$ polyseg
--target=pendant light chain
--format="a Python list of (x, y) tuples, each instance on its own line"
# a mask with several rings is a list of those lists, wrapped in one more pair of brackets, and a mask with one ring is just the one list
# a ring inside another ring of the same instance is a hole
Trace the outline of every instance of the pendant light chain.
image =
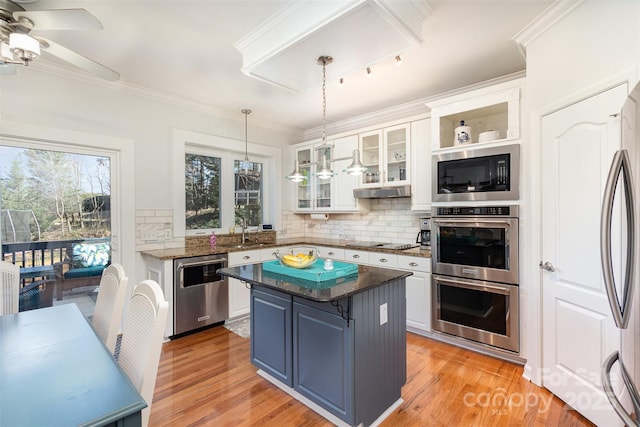
[(326, 142), (326, 69), (327, 59), (323, 57), (323, 63), (322, 70), (323, 68), (322, 83), (323, 105), (323, 116), (322, 137), (322, 143), (325, 144)]

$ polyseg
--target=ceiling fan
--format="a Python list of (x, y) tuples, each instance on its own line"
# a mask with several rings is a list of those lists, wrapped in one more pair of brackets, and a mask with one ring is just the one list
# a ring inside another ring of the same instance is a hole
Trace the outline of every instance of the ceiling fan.
[(102, 25), (97, 18), (84, 9), (36, 10), (27, 11), (20, 5), (10, 0), (0, 0), (0, 65), (17, 64), (26, 66), (33, 60), (39, 57), (41, 52), (57, 57), (74, 66), (104, 79), (114, 81), (119, 79), (119, 73), (70, 49), (43, 37), (29, 35), (32, 30), (92, 30), (103, 29)]

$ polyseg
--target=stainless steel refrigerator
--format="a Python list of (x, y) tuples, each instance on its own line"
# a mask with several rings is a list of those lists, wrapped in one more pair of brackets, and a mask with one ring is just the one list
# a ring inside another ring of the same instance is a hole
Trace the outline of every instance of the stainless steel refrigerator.
[[(616, 351), (607, 357), (602, 367), (602, 384), (608, 400), (622, 420), (629, 426), (640, 426), (640, 395), (638, 387), (640, 383), (640, 352), (636, 350), (640, 342), (638, 331), (640, 327), (640, 306), (638, 286), (638, 228), (640, 224), (637, 216), (640, 210), (637, 180), (640, 176), (640, 83), (630, 93), (619, 114), (621, 147), (615, 154), (609, 172), (605, 188), (601, 215), (600, 234), (602, 267), (607, 294), (615, 323), (621, 331), (621, 341), (620, 351)], [(622, 230), (622, 235), (626, 236), (620, 248), (612, 248), (612, 228)], [(619, 259), (615, 259), (612, 253), (620, 253)], [(613, 226), (617, 221), (621, 226)]]

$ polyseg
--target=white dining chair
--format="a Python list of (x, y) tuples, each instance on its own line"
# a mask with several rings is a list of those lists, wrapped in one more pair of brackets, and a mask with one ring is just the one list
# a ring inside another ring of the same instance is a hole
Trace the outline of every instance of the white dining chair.
[(105, 344), (109, 351), (114, 354), (118, 337), (122, 326), (123, 312), (128, 282), (128, 278), (125, 273), (124, 268), (120, 265), (115, 263), (110, 265), (103, 271), (100, 282), (92, 320), (92, 325), (95, 331)]
[(164, 329), (168, 313), (168, 304), (164, 297), (161, 287), (154, 280), (143, 280), (134, 289), (128, 307), (124, 325), (118, 361), (148, 405), (142, 412), (142, 425), (147, 427), (150, 413), (162, 345)]
[(0, 291), (0, 315), (4, 315), (17, 313), (19, 310), (19, 297), (20, 275), (20, 270), (19, 266), (9, 262), (4, 261), (0, 261), (0, 271), (2, 288)]

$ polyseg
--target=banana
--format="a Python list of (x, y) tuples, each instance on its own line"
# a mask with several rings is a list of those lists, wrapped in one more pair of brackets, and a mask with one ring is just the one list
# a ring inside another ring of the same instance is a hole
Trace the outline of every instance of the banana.
[(280, 259), (284, 265), (291, 267), (298, 268), (304, 268), (310, 265), (315, 262), (315, 258), (312, 253), (308, 253), (310, 254), (299, 253), (295, 255), (289, 254), (282, 255)]

